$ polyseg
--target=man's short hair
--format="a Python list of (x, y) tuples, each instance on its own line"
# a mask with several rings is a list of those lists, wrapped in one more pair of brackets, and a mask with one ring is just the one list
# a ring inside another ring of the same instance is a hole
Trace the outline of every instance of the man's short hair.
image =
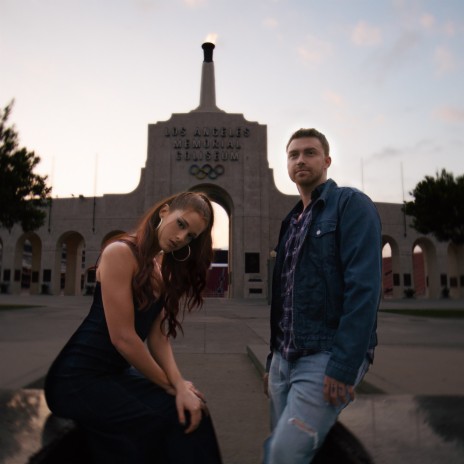
[(327, 139), (324, 134), (313, 128), (301, 128), (292, 134), (287, 144), (286, 149), (287, 151), (290, 144), (294, 139), (310, 137), (317, 138), (320, 142), (323, 148), (325, 156), (329, 156), (330, 152), (330, 147)]

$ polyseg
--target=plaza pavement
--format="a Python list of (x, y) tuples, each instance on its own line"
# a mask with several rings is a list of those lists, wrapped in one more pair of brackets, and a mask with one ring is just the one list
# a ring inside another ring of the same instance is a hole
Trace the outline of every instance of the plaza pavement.
[[(462, 397), (464, 390), (464, 319), (437, 319), (397, 315), (381, 311), (379, 315), (379, 343), (374, 364), (367, 375), (356, 401), (341, 414), (341, 419), (363, 442), (377, 464), (416, 462), (431, 464), (446, 458), (448, 464), (464, 462), (464, 457), (455, 446), (447, 447), (443, 437), (427, 428), (418, 428), (417, 423), (431, 421), (423, 414), (436, 412), (436, 402), (426, 409), (417, 407), (417, 398), (443, 398), (458, 399), (451, 408), (451, 420), (464, 415)], [(212, 298), (205, 301), (204, 309), (185, 316), (184, 328), (185, 336), (180, 335), (173, 343), (179, 365), (185, 377), (191, 380), (206, 394), (222, 450), (225, 464), (256, 464), (260, 462), (261, 445), (268, 432), (267, 401), (262, 392), (261, 376), (269, 339), (269, 307), (263, 299), (234, 300)], [(0, 311), (0, 389), (9, 391), (28, 387), (41, 388), (43, 377), (56, 354), (87, 313), (92, 297), (84, 296), (0, 295), (0, 304), (38, 305), (34, 308)], [(464, 302), (452, 300), (423, 301), (415, 300), (399, 300), (382, 303), (381, 309), (410, 308), (464, 308)], [(458, 446), (464, 446), (463, 424), (461, 419), (456, 421)], [(401, 442), (392, 450), (391, 441)], [(398, 452), (403, 456), (408, 460), (398, 460)]]

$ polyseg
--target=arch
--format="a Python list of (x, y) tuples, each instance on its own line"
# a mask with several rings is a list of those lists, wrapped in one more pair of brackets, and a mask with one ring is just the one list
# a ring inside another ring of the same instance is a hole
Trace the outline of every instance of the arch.
[[(221, 288), (226, 289), (224, 293), (221, 292), (221, 296), (223, 295), (227, 297), (231, 296), (233, 291), (232, 284), (230, 277), (233, 271), (234, 267), (233, 251), (234, 249), (233, 243), (235, 238), (232, 233), (233, 229), (233, 221), (234, 203), (231, 197), (227, 191), (221, 187), (214, 184), (203, 183), (205, 184), (198, 184), (189, 189), (190, 191), (197, 192), (203, 192), (214, 202), (221, 206), (227, 214), (229, 219), (229, 242), (227, 262), (227, 267), (221, 265), (221, 268), (213, 272), (219, 274), (218, 278), (222, 283)], [(212, 272), (211, 279), (215, 280)], [(210, 284), (214, 286), (211, 281)]]
[(103, 246), (106, 242), (112, 238), (125, 233), (125, 231), (121, 230), (115, 230), (108, 232), (103, 238), (101, 241), (101, 245), (103, 248)]
[(449, 296), (452, 298), (460, 298), (464, 297), (464, 245), (458, 245), (450, 243), (447, 249), (447, 271), (449, 278)]
[(416, 243), (412, 251), (412, 268), (414, 293), (416, 297), (424, 297), (427, 292), (427, 283), (425, 262), (424, 257), (425, 257), (424, 252), (420, 244)]
[(14, 267), (12, 289), (12, 293), (19, 293), (22, 291), (32, 294), (39, 294), (41, 261), (42, 257), (42, 242), (40, 238), (36, 233), (29, 232), (21, 235), (16, 242), (14, 257)]
[[(112, 238), (120, 235), (126, 232), (122, 230), (112, 230), (105, 235), (101, 240), (100, 245), (100, 249), (95, 252), (91, 255), (93, 257), (89, 260), (86, 256), (85, 262), (83, 265), (81, 280), (81, 285), (84, 295), (92, 295), (94, 291), (96, 283), (96, 266), (101, 250), (108, 240)], [(85, 250), (83, 253), (85, 254)]]
[(84, 281), (84, 273), (85, 265), (83, 257), (84, 256), (85, 242), (83, 237), (80, 233), (73, 231), (68, 231), (61, 235), (57, 242), (55, 253), (55, 262), (52, 283), (54, 294), (59, 294), (63, 291), (64, 295), (80, 295)]
[[(414, 279), (413, 285), (416, 290), (421, 288), (420, 278), (422, 273), (424, 282), (424, 292), (417, 295), (432, 298), (437, 298), (441, 295), (440, 283), (437, 259), (437, 251), (435, 246), (430, 238), (422, 237), (416, 240), (415, 240), (412, 246), (412, 264)], [(419, 246), (422, 250), (422, 256), (421, 258), (417, 252), (415, 257), (414, 255), (414, 249)]]
[(212, 232), (213, 238), (213, 247), (217, 250), (228, 250), (229, 244), (229, 217), (227, 213), (223, 207), (215, 202), (212, 202), (214, 213), (214, 224)]
[[(400, 298), (402, 295), (402, 289), (400, 280), (401, 270), (400, 255), (398, 243), (396, 239), (389, 235), (382, 235), (382, 292), (384, 298)], [(389, 256), (384, 254), (387, 246), (390, 250)]]
[(0, 293), (6, 293), (8, 289), (8, 285), (4, 282), (3, 269), (3, 241), (1, 237), (0, 238)]
[(233, 201), (231, 197), (227, 191), (218, 185), (205, 183), (203, 184), (198, 184), (189, 189), (189, 191), (196, 192), (202, 192), (206, 194), (211, 200), (217, 203), (222, 206), (230, 218), (232, 217), (234, 206)]

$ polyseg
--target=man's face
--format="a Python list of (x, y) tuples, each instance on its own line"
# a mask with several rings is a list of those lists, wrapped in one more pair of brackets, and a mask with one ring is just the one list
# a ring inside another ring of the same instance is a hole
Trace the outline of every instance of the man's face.
[(293, 139), (287, 149), (287, 166), (290, 179), (299, 187), (312, 190), (319, 185), (327, 180), (327, 170), (331, 163), (331, 156), (325, 156), (321, 142), (316, 138), (310, 137)]

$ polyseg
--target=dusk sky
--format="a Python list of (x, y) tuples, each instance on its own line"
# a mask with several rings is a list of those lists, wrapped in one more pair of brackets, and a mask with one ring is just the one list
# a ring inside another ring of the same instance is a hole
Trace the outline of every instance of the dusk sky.
[(464, 0), (28, 0), (0, 0), (0, 104), (3, 109), (12, 99), (16, 100), (10, 120), (19, 132), (21, 144), (42, 158), (38, 173), (49, 175), (54, 197), (130, 192), (137, 186), (147, 151), (147, 124), (168, 120), (172, 113), (187, 113), (199, 105), (202, 54), (201, 45), (210, 33), (215, 39), (216, 106), (229, 113), (242, 113), (247, 120), (267, 125), (269, 166), (273, 169), (277, 188), (287, 194), (298, 193), (286, 174), (285, 144), (291, 133), (301, 127), (316, 127), (327, 135), (332, 148), (332, 165), (328, 174), (340, 185), (350, 185), (364, 190), (374, 201), (400, 203), (421, 179), (443, 168), (457, 175), (463, 175), (464, 117)]

